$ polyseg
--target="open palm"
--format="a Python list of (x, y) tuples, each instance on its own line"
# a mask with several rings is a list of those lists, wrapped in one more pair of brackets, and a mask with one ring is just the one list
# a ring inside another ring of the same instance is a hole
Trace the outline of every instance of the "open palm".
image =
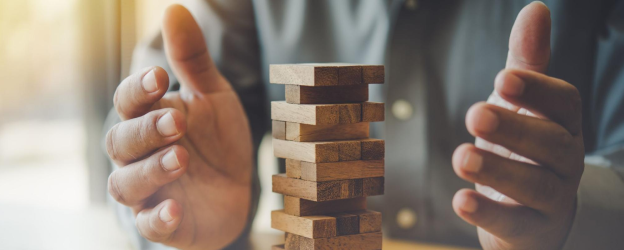
[(168, 75), (163, 69), (156, 67), (146, 69), (130, 77), (120, 84), (115, 95), (115, 107), (123, 121), (112, 128), (107, 135), (107, 147), (110, 157), (120, 168), (112, 173), (109, 179), (109, 191), (117, 201), (132, 208), (136, 215), (137, 227), (140, 233), (149, 240), (184, 249), (220, 249), (233, 241), (242, 231), (247, 220), (251, 196), (252, 148), (251, 135), (247, 119), (237, 95), (212, 62), (199, 27), (188, 10), (178, 4), (167, 8), (163, 24), (163, 34), (168, 60), (181, 85), (180, 91), (167, 93), (168, 85)]
[(568, 82), (545, 75), (550, 56), (550, 11), (543, 3), (534, 2), (526, 6), (519, 14), (511, 31), (506, 69), (500, 72), (495, 79), (495, 90), (488, 99), (487, 103), (479, 103), (472, 106), (466, 116), (466, 125), (469, 132), (477, 138), (474, 145), (467, 143), (458, 147), (453, 156), (453, 167), (458, 176), (476, 184), (476, 191), (466, 189), (458, 191), (453, 200), (453, 206), (457, 214), (466, 221), (478, 227), (479, 239), (484, 249), (558, 249), (563, 245), (573, 222), (576, 209), (576, 194), (584, 166), (583, 160), (584, 154), (583, 138), (581, 128), (581, 101), (578, 90)]

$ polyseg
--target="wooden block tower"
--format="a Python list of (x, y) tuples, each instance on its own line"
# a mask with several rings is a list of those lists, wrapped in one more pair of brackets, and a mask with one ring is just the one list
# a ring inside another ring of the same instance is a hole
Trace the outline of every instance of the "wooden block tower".
[(284, 245), (274, 246), (273, 249), (351, 249), (376, 250), (382, 248), (381, 213), (367, 210), (365, 197), (384, 194), (384, 140), (369, 139), (369, 123), (384, 121), (384, 103), (368, 102), (368, 84), (384, 83), (384, 65), (320, 64), (283, 64), (270, 66), (270, 83), (285, 84), (286, 101), (271, 102), (271, 109), (274, 155), (286, 159), (286, 173), (274, 175), (272, 179), (273, 191), (284, 195), (284, 210), (272, 211), (272, 227), (286, 233)]

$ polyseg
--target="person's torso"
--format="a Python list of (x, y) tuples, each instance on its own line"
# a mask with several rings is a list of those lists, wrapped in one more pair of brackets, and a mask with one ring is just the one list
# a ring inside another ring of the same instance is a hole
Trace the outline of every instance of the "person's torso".
[[(485, 100), (492, 91), (494, 77), (505, 65), (509, 35), (516, 16), (521, 9), (532, 1), (497, 1), (493, 0), (471, 1), (318, 1), (253, 0), (261, 51), (263, 72), (268, 72), (268, 65), (278, 63), (339, 62), (386, 65), (386, 83), (382, 85), (371, 85), (371, 100), (386, 102), (386, 122), (374, 125), (373, 136), (386, 139), (386, 192), (384, 196), (370, 198), (370, 208), (383, 212), (384, 227), (391, 237), (419, 239), (476, 245), (476, 229), (454, 215), (451, 205), (453, 194), (461, 188), (473, 186), (459, 179), (451, 168), (451, 155), (457, 145), (474, 140), (465, 129), (464, 118), (467, 109), (474, 103)], [(552, 53), (549, 75), (563, 79), (575, 85), (581, 91), (584, 101), (588, 102), (595, 63), (595, 46), (602, 18), (600, 12), (601, 6), (591, 1), (560, 1), (545, 1), (552, 11)], [(283, 86), (270, 84), (268, 93), (271, 100), (284, 100)], [(268, 84), (268, 73), (263, 76)]]

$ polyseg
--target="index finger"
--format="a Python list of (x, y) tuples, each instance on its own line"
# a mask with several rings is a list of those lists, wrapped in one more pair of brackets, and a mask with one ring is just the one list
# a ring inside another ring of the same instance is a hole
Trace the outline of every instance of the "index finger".
[(515, 70), (503, 70), (497, 76), (495, 80), (495, 89), (502, 98), (515, 105), (525, 108), (540, 117), (549, 119), (563, 126), (571, 135), (579, 135), (582, 131), (581, 121), (582, 111), (582, 106), (580, 94), (574, 86), (562, 80), (531, 71)]
[(168, 74), (165, 70), (159, 67), (150, 67), (133, 74), (123, 80), (116, 90), (114, 97), (114, 105), (117, 112), (122, 120), (126, 120), (138, 117), (143, 115), (150, 111), (153, 105), (162, 98), (167, 91), (169, 82)]

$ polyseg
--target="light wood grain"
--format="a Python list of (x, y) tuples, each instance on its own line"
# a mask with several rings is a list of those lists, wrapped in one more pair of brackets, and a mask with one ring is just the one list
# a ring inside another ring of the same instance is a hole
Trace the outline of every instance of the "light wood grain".
[(335, 162), (340, 160), (340, 149), (339, 147), (341, 143), (335, 142), (298, 142), (275, 139), (273, 139), (273, 143), (274, 155), (279, 158), (284, 158), (304, 161), (313, 162)]
[(300, 179), (301, 177), (301, 161), (292, 159), (287, 159), (285, 160), (286, 166), (286, 173), (287, 177), (292, 178)]
[(285, 85), (285, 92), (286, 102), (296, 104), (325, 104), (348, 103), (359, 103), (368, 101), (369, 92), (367, 84), (361, 84), (357, 85), (337, 86), (325, 86), (317, 87), (294, 85)]
[(334, 86), (338, 85), (338, 67), (329, 67), (318, 64), (271, 64), (269, 68), (269, 77), (270, 83), (279, 84), (291, 84), (313, 86)]
[(362, 156), (362, 152), (361, 141), (356, 140), (350, 141), (337, 141), (315, 142), (299, 142), (275, 139), (273, 139), (273, 143), (274, 155), (279, 158), (283, 158), (311, 162), (327, 162), (346, 161), (359, 160)]
[[(364, 223), (367, 230), (371, 230), (370, 226), (366, 220), (375, 215), (372, 211), (361, 211), (357, 213), (338, 213), (326, 215), (297, 216), (288, 214), (282, 210), (272, 211), (272, 228), (310, 238), (322, 238), (339, 236), (344, 235), (359, 234), (361, 230), (360, 222), (361, 218), (365, 219)], [(380, 226), (372, 230), (381, 231)]]
[(272, 134), (273, 138), (285, 140), (286, 138), (286, 122), (273, 120), (272, 123)]
[(321, 64), (272, 64), (269, 68), (269, 77), (270, 83), (279, 84), (288, 84), (308, 86), (328, 86), (351, 85), (371, 83), (384, 83), (384, 65), (368, 65), (337, 63), (323, 63)]
[(287, 161), (286, 168), (286, 172), (289, 177), (292, 175), (305, 180), (312, 181), (325, 181), (349, 179), (357, 179), (384, 176), (384, 160), (368, 160), (344, 161), (328, 163), (317, 163), (297, 161)]
[(318, 215), (310, 216), (301, 216), (301, 217), (290, 215), (281, 210), (277, 210), (271, 212), (271, 226), (272, 228), (286, 232), (295, 234), (309, 238), (318, 238), (333, 237), (337, 235), (336, 228), (336, 217)]
[(284, 196), (284, 211), (289, 214), (297, 216), (328, 214), (365, 210), (367, 205), (365, 197), (360, 197), (349, 199), (334, 200), (330, 201), (318, 202), (313, 201), (290, 196)]
[(361, 104), (291, 104), (284, 101), (275, 101), (271, 103), (271, 118), (274, 120), (315, 125), (324, 125), (344, 123), (356, 123), (361, 121)]
[(354, 249), (365, 250), (376, 250), (382, 248), (382, 232), (376, 232), (374, 233), (358, 234), (341, 236), (329, 238), (324, 238), (312, 239), (293, 234), (287, 233), (285, 243), (285, 249), (314, 250), (350, 250)]
[(289, 178), (284, 174), (278, 174), (272, 176), (272, 192), (279, 193), (285, 195), (292, 196), (313, 201), (317, 201), (318, 194), (318, 190), (317, 183), (315, 182), (301, 180), (299, 179)]
[(290, 140), (303, 142), (318, 141), (344, 140), (363, 139), (369, 137), (369, 123), (362, 122), (349, 124), (323, 125), (311, 125), (298, 123), (286, 122), (286, 140)]
[(362, 104), (362, 111), (361, 109), (362, 116), (361, 121), (366, 122), (377, 122), (384, 121), (385, 119), (385, 107), (384, 103), (374, 102), (365, 102), (363, 103)]
[(271, 103), (271, 118), (275, 120), (300, 123), (315, 125), (336, 124), (340, 123), (340, 106), (336, 104), (312, 105), (304, 105), (290, 104), (283, 101), (275, 101)]
[[(346, 199), (367, 196), (379, 195), (383, 194), (383, 180), (381, 183), (381, 188), (378, 178), (384, 178), (381, 177), (358, 179), (317, 182), (308, 181), (299, 179), (289, 178), (284, 174), (278, 174), (272, 176), (272, 188), (273, 192), (313, 201), (326, 201), (342, 199)], [(365, 196), (363, 190), (363, 183), (367, 182), (367, 192)]]

